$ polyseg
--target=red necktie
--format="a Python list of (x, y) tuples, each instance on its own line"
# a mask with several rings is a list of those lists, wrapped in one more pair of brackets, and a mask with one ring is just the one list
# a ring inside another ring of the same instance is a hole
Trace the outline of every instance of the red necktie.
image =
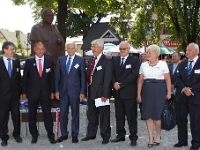
[(91, 65), (90, 70), (88, 77), (88, 85), (92, 84), (91, 83), (91, 78), (94, 68), (96, 59), (98, 58), (96, 57), (94, 57), (94, 58)]
[(42, 76), (42, 59), (39, 59), (39, 74), (41, 78)]

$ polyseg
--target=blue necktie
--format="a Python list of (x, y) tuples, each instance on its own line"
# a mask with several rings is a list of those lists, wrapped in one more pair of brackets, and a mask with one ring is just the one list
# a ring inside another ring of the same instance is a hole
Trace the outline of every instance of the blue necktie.
[(70, 71), (71, 58), (70, 56), (66, 65), (66, 71), (68, 75)]
[(190, 62), (189, 60), (189, 65), (187, 71), (187, 76), (189, 79), (192, 71), (192, 64), (193, 60), (191, 60)]
[(6, 59), (8, 60), (8, 73), (11, 79), (12, 73), (11, 60), (11, 58)]
[(124, 63), (124, 59), (126, 58), (122, 58), (120, 66), (120, 72), (122, 72)]

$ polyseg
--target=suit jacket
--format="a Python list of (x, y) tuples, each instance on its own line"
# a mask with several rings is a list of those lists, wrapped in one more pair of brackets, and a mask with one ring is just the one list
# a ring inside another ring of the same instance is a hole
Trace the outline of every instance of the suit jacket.
[(21, 92), (21, 79), (20, 68), (20, 64), (19, 60), (16, 59), (15, 61), (13, 58), (12, 63), (12, 77), (10, 78), (7, 70), (3, 60), (3, 57), (0, 57), (0, 71), (1, 69), (0, 78), (0, 101), (7, 101), (11, 99), (19, 101)]
[(44, 56), (43, 70), (42, 77), (40, 77), (38, 72), (35, 56), (28, 58), (25, 63), (23, 76), (22, 81), (22, 93), (27, 95), (27, 98), (30, 99), (36, 99), (40, 96), (43, 98), (50, 98), (50, 94), (55, 92), (54, 87), (55, 83), (54, 85), (55, 80), (54, 77), (53, 62), (51, 58)]
[[(113, 69), (112, 60), (108, 58), (103, 54), (102, 55), (99, 60), (94, 69), (94, 71), (92, 77), (91, 89), (90, 94), (91, 92), (90, 99), (102, 98), (100, 97), (110, 98), (111, 94), (111, 84)], [(88, 62), (87, 77), (89, 74), (93, 58), (91, 58)], [(97, 69), (98, 68), (100, 69)]]
[(122, 83), (120, 85), (120, 90), (116, 91), (118, 90), (113, 89), (114, 91), (114, 97), (117, 98), (118, 98), (119, 95), (122, 99), (129, 99), (136, 98), (137, 96), (137, 82), (139, 71), (140, 63), (139, 58), (138, 58), (135, 56), (131, 56), (129, 55), (126, 60), (123, 66), (123, 69), (121, 73), (120, 71), (120, 67), (121, 57), (119, 56), (113, 59), (114, 70), (113, 72), (112, 85), (116, 82)]
[(86, 95), (86, 76), (85, 63), (84, 58), (79, 56), (75, 55), (74, 60), (73, 60), (69, 74), (66, 73), (66, 61), (68, 56), (63, 56), (59, 57), (57, 65), (56, 73), (55, 86), (55, 92), (59, 92), (59, 96), (62, 97), (66, 95), (67, 94), (72, 98), (78, 98), (80, 94), (82, 94)]
[[(188, 99), (188, 103), (193, 104), (200, 104), (200, 57), (198, 57), (197, 61), (194, 66), (192, 70), (191, 75), (189, 79), (187, 79), (187, 72), (188, 64), (188, 60), (184, 60), (180, 65), (179, 70), (177, 70), (177, 78), (176, 82), (177, 88), (177, 99), (175, 99), (179, 102), (183, 102), (183, 103), (187, 101)], [(191, 91), (195, 94), (188, 97), (183, 93), (181, 93), (181, 92), (184, 87), (188, 87), (192, 88)]]
[(178, 69), (180, 64), (178, 64), (173, 74), (173, 63), (170, 63), (168, 66), (170, 72), (171, 82), (174, 86), (176, 79), (176, 73)]

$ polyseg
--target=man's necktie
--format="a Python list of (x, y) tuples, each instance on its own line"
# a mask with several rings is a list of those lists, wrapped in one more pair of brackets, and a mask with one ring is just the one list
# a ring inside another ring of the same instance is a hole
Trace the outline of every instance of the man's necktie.
[(193, 60), (191, 60), (190, 62), (189, 60), (189, 65), (187, 71), (187, 78), (191, 78), (190, 77), (192, 70), (192, 64)]
[(6, 59), (8, 60), (8, 73), (11, 79), (12, 73), (11, 60), (11, 58)]
[(122, 72), (124, 63), (124, 59), (126, 58), (122, 58), (120, 66), (120, 72)]
[(96, 57), (94, 57), (94, 58), (91, 65), (90, 70), (88, 77), (88, 78), (87, 82), (88, 80), (88, 85), (92, 84), (91, 83), (91, 78), (94, 68), (96, 59), (98, 58)]
[(39, 59), (39, 74), (41, 78), (42, 76), (42, 59)]
[(69, 58), (66, 65), (66, 71), (68, 75), (70, 71), (71, 58), (70, 56)]

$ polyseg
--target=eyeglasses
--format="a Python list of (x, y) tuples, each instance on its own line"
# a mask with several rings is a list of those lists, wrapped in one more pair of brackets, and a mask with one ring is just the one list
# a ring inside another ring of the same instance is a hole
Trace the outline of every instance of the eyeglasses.
[(119, 50), (126, 50), (128, 48), (119, 48)]

